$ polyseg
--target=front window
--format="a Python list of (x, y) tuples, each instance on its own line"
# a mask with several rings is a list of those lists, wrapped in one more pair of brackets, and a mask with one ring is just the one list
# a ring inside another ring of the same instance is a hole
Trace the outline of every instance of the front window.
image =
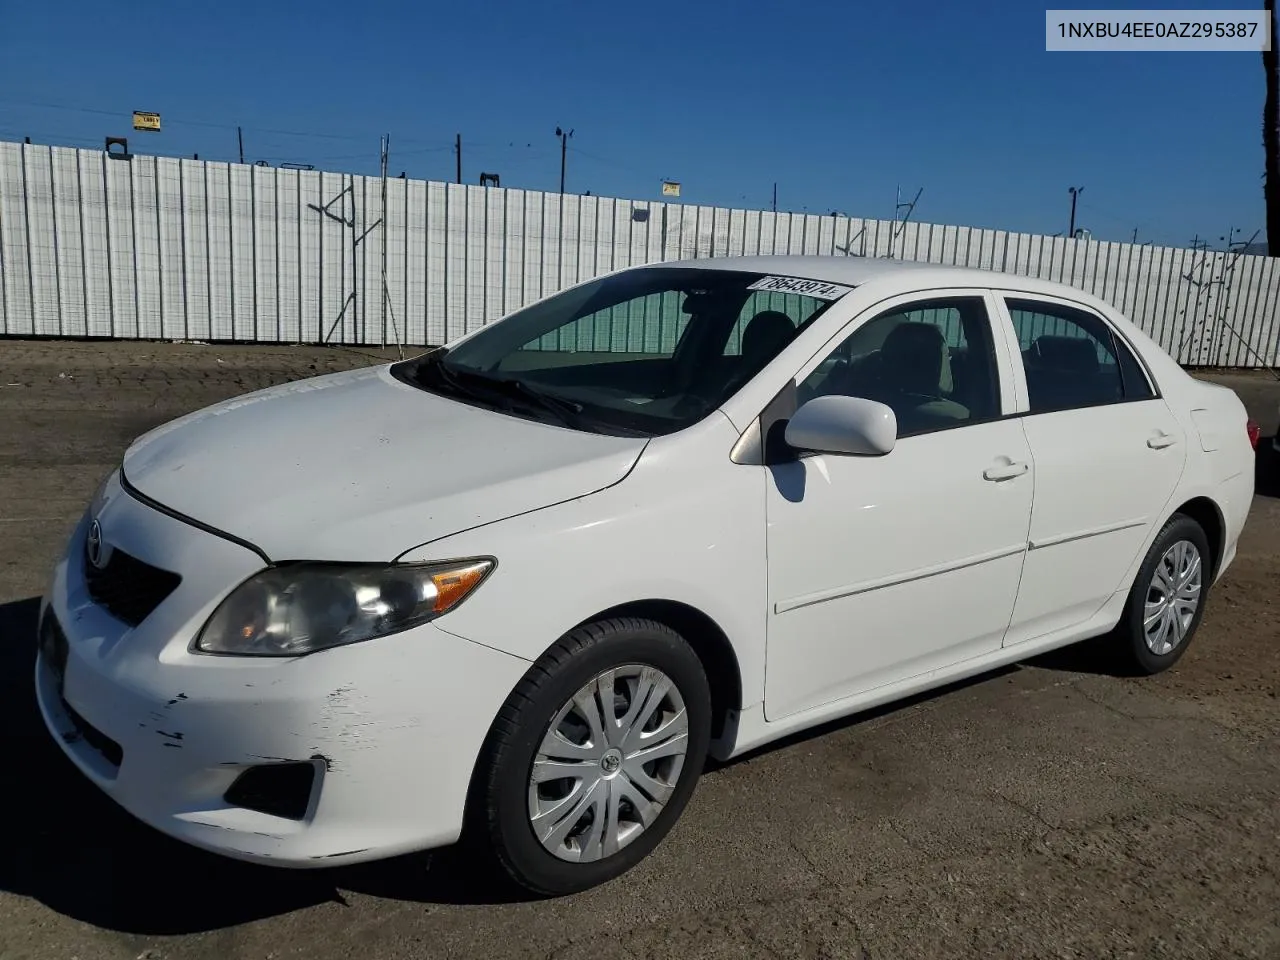
[(697, 422), (725, 402), (849, 287), (742, 271), (677, 267), (644, 267), (594, 280), (524, 308), (451, 348), (396, 365), (396, 374), (407, 382), (472, 403), (596, 432), (653, 435), (673, 432)]
[(820, 395), (837, 394), (874, 399), (891, 407), (896, 415), (899, 438), (995, 419), (1001, 415), (999, 376), (990, 321), (982, 296), (957, 296), (916, 302), (892, 309), (860, 325), (798, 386), (797, 397), (801, 403)]

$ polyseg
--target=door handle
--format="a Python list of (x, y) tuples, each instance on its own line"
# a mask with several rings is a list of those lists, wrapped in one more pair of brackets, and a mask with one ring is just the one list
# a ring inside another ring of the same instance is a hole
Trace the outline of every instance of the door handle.
[(990, 481), (1001, 481), (1011, 479), (1026, 473), (1029, 469), (1027, 462), (1012, 462), (989, 467), (983, 473), (983, 478)]
[(1169, 447), (1177, 442), (1177, 438), (1170, 434), (1161, 432), (1147, 439), (1147, 446), (1152, 449), (1161, 449)]

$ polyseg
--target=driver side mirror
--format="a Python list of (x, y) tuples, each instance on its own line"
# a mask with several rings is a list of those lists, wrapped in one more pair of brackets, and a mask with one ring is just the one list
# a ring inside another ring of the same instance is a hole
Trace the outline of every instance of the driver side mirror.
[(833, 394), (817, 397), (803, 404), (786, 424), (784, 437), (786, 444), (800, 451), (845, 455), (882, 456), (893, 450), (897, 436), (896, 415), (891, 407), (879, 402), (857, 397)]

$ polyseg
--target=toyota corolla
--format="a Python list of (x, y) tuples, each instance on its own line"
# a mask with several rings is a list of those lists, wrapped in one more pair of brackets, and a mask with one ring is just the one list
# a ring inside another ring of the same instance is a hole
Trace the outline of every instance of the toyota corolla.
[(998, 273), (858, 258), (756, 256), (633, 267), (583, 282), (416, 358), (269, 388), (190, 414), (136, 439), (96, 494), (57, 563), (41, 607), (36, 681), (40, 710), (59, 745), (90, 780), (142, 821), (185, 842), (233, 857), (294, 868), (342, 864), (450, 845), (473, 831), (518, 882), (543, 895), (581, 890), (628, 871), (662, 840), (689, 801), (708, 755), (724, 759), (817, 724), (1094, 636), (1141, 673), (1164, 671), (1187, 651), (1213, 585), (1232, 562), (1253, 494), (1253, 456), (1244, 408), (1233, 392), (1195, 380), (1109, 304), (1064, 285)]

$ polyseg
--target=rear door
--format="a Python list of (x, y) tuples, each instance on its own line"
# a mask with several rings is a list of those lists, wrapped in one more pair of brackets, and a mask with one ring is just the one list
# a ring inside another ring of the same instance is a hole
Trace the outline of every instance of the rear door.
[(1066, 299), (998, 290), (999, 312), (1017, 364), (1018, 409), (1031, 451), (1036, 479), (1028, 545), (1017, 601), (1004, 644), (1008, 646), (1079, 626), (1097, 613), (1115, 592), (1126, 588), (1123, 579), (1154, 525), (1162, 520), (1181, 476), (1186, 456), (1186, 436), (1127, 340), (1099, 313)]

